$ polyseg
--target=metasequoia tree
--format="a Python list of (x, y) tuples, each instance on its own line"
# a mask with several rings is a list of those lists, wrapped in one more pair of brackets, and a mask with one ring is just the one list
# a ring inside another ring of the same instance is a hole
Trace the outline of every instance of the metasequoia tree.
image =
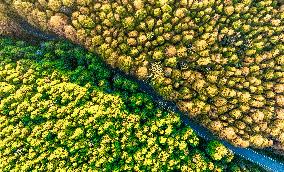
[(31, 24), (47, 32), (53, 32), (74, 42), (83, 45), (88, 49), (97, 53), (109, 64), (150, 83), (158, 93), (167, 99), (176, 102), (180, 109), (209, 128), (220, 136), (239, 146), (267, 147), (277, 143), (283, 146), (284, 118), (284, 54), (284, 12), (279, 9), (276, 1), (268, 0), (205, 0), (201, 1), (189, 0), (176, 1), (172, 0), (100, 0), (96, 1), (86, 0), (6, 0), (6, 4)]

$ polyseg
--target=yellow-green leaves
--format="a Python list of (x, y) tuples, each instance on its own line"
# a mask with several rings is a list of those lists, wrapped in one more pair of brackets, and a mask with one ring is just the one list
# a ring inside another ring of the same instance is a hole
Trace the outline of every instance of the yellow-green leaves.
[[(11, 60), (7, 57), (0, 56), (1, 61), (0, 72), (0, 102), (0, 162), (0, 168), (10, 171), (23, 171), (29, 169), (47, 170), (51, 171), (57, 169), (76, 171), (94, 171), (103, 169), (107, 171), (132, 170), (150, 171), (155, 168), (157, 172), (163, 169), (170, 171), (176, 169), (190, 169), (194, 171), (211, 170), (215, 163), (202, 148), (198, 137), (189, 127), (183, 125), (178, 114), (158, 109), (150, 97), (138, 90), (138, 84), (110, 71), (91, 55), (87, 54), (88, 60), (93, 59), (92, 64), (84, 63), (83, 58), (86, 54), (67, 44), (46, 43), (34, 49), (42, 51), (37, 57), (20, 57), (24, 59)], [(64, 52), (77, 58), (72, 60), (75, 65), (71, 68), (66, 67), (66, 58), (59, 52)], [(161, 70), (160, 63), (153, 67), (157, 76), (161, 76)], [(196, 89), (202, 89), (205, 84), (200, 82), (195, 82)], [(89, 82), (81, 82), (77, 79), (84, 75)], [(201, 109), (205, 104), (199, 100), (197, 109)], [(20, 48), (20, 50), (32, 54), (31, 49)], [(229, 169), (229, 165), (224, 162), (220, 168)], [(215, 95), (214, 86), (206, 88)], [(181, 73), (175, 70), (174, 75), (181, 78)], [(253, 118), (262, 118), (260, 113)], [(139, 35), (136, 33), (132, 33), (132, 38)], [(281, 86), (277, 86), (277, 90), (281, 91)], [(262, 97), (254, 97), (260, 101)], [(19, 78), (16, 83), (13, 78)], [(190, 72), (189, 77), (195, 73)], [(145, 72), (143, 67), (140, 72)], [(167, 91), (173, 88), (169, 86)], [(219, 105), (223, 105), (221, 99)], [(256, 81), (252, 78), (251, 83)], [(1, 48), (0, 54), (4, 52)], [(225, 91), (225, 95), (230, 94)], [(230, 128), (227, 132), (232, 132)]]
[[(248, 120), (243, 118), (247, 116), (253, 116), (255, 109), (266, 109), (268, 114), (275, 113), (273, 107), (283, 109), (283, 97), (279, 86), (274, 89), (275, 83), (281, 83), (283, 79), (283, 58), (281, 53), (284, 49), (283, 42), (283, 12), (276, 8), (275, 2), (268, 0), (260, 0), (256, 1), (248, 0), (237, 1), (205, 0), (200, 1), (192, 0), (138, 0), (104, 1), (78, 0), (36, 0), (32, 1), (6, 1), (12, 7), (29, 22), (43, 30), (52, 31), (77, 43), (99, 54), (111, 67), (117, 67), (126, 73), (134, 75), (141, 79), (149, 81), (155, 90), (164, 97), (177, 103), (178, 107), (204, 124), (218, 122), (222, 119), (222, 125), (226, 126)], [(8, 70), (14, 74), (7, 76), (7, 71), (1, 73), (7, 81), (16, 84), (30, 84), (36, 82), (37, 74), (32, 74), (21, 79), (18, 72)], [(248, 135), (253, 135), (257, 132), (271, 141), (278, 139), (283, 131), (279, 130), (272, 136), (267, 135), (271, 129), (264, 130), (248, 131)], [(70, 68), (74, 67), (72, 52), (65, 55), (66, 50), (56, 50), (56, 56), (65, 56), (65, 62), (62, 66)], [(72, 99), (64, 94), (53, 98), (57, 105), (61, 103), (66, 105)], [(85, 83), (92, 79), (84, 72), (77, 71), (78, 82)], [(108, 82), (105, 82), (106, 77), (102, 77), (97, 85), (102, 89), (107, 89)], [(235, 129), (239, 140), (248, 140), (242, 131)], [(12, 54), (17, 57), (20, 51), (7, 48), (5, 54)], [(270, 126), (274, 126), (274, 121), (269, 114), (264, 120)], [(105, 70), (96, 70), (97, 76), (105, 76)], [(51, 112), (66, 112), (64, 110), (51, 107)], [(63, 12), (66, 8), (71, 10), (72, 14), (67, 14)], [(44, 53), (44, 57), (52, 57), (52, 54)], [(252, 121), (247, 127), (254, 129)], [(18, 97), (22, 99), (26, 95), (21, 93)], [(270, 146), (269, 142), (262, 142), (267, 144), (262, 147)], [(52, 85), (59, 81), (52, 79)], [(79, 104), (85, 101), (75, 101)], [(43, 114), (51, 117), (53, 114)], [(10, 111), (11, 116), (16, 112)], [(250, 95), (257, 95), (256, 99)], [(38, 87), (41, 93), (43, 88)], [(259, 66), (258, 70), (253, 66)], [(221, 134), (219, 129), (216, 133)], [(101, 67), (91, 67), (97, 69)]]
[(62, 5), (62, 1), (60, 0), (48, 0), (48, 6), (51, 10), (55, 11), (59, 11), (59, 10)]
[(95, 27), (95, 24), (91, 18), (87, 16), (83, 15), (79, 15), (78, 18), (78, 22), (85, 28), (90, 28), (90, 29)]
[(223, 145), (219, 142), (217, 141), (211, 141), (208, 145), (206, 151), (208, 152), (212, 159), (216, 160), (218, 161), (227, 156), (230, 152), (230, 150), (229, 150)]

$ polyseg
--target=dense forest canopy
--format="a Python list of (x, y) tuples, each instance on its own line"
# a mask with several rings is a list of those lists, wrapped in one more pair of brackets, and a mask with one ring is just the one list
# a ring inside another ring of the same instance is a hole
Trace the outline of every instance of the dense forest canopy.
[(206, 126), (222, 138), (229, 140), (236, 145), (245, 147), (250, 146), (260, 148), (278, 145), (283, 147), (284, 139), (284, 112), (283, 77), (284, 51), (283, 12), (279, 10), (276, 1), (264, 0), (208, 0), (202, 1), (184, 0), (180, 1), (166, 0), (132, 0), (110, 1), (106, 0), (94, 1), (87, 0), (67, 1), (63, 0), (35, 1), (26, 1), (14, 0), (6, 2), (8, 6), (30, 23), (44, 31), (53, 32), (59, 35), (98, 53), (109, 64), (152, 84), (156, 91), (167, 99), (175, 101), (180, 108), (190, 116)]
[[(100, 169), (148, 170), (151, 163), (155, 165), (156, 170), (172, 170), (176, 169), (201, 171), (246, 170), (253, 167), (238, 158), (234, 158), (230, 151), (218, 141), (207, 143), (198, 137), (190, 128), (183, 125), (177, 114), (159, 109), (147, 94), (140, 92), (138, 83), (123, 76), (129, 76), (151, 85), (155, 92), (167, 101), (174, 102), (183, 113), (210, 130), (221, 139), (226, 140), (236, 146), (258, 148), (272, 148), (284, 152), (284, 8), (282, 0), (179, 0), (40, 0), (2, 0), (0, 4), (0, 36), (10, 36), (0, 40), (0, 139), (0, 153), (1, 167), (7, 171), (14, 169), (21, 170), (28, 170), (35, 167), (42, 170), (73, 166), (73, 170)], [(143, 141), (155, 138), (157, 146), (147, 144)], [(78, 46), (65, 42), (47, 41), (48, 40), (70, 40)], [(102, 154), (90, 153), (96, 149), (105, 150)], [(15, 41), (9, 38), (20, 38), (29, 42)], [(146, 154), (146, 150), (151, 149), (152, 155)], [(112, 155), (104, 160), (105, 153)], [(121, 153), (125, 159), (118, 158)], [(93, 140), (90, 147), (89, 139)], [(129, 145), (122, 148), (122, 144)], [(120, 128), (123, 132), (117, 133)], [(124, 140), (118, 137), (124, 136)]]
[[(37, 46), (32, 46), (22, 41), (13, 41), (9, 39), (0, 39), (0, 167), (1, 171), (28, 171), (32, 170), (47, 171), (61, 170), (68, 171), (127, 171), (132, 170), (139, 171), (167, 171), (177, 169), (184, 171), (221, 171), (225, 170), (236, 171), (250, 171), (259, 169), (237, 158), (226, 147), (216, 140), (206, 143), (195, 134), (191, 128), (183, 124), (178, 114), (159, 109), (147, 94), (138, 91), (137, 84), (109, 70), (94, 54), (86, 52), (81, 48), (65, 42), (43, 42)], [(83, 59), (92, 59), (93, 64), (87, 65)]]

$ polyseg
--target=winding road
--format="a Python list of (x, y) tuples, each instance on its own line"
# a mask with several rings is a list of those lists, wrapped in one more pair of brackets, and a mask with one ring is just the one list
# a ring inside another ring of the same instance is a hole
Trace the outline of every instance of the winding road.
[[(199, 136), (206, 140), (217, 139), (209, 130), (199, 124), (198, 124), (191, 120), (178, 109), (176, 105), (172, 102), (167, 101), (157, 94), (151, 86), (145, 82), (139, 80), (133, 76), (129, 76), (125, 74), (118, 69), (114, 69), (114, 71), (126, 77), (127, 78), (137, 82), (140, 86), (140, 90), (150, 95), (153, 99), (161, 108), (172, 111), (176, 113), (180, 114), (182, 120), (185, 124), (190, 126)], [(233, 152), (238, 155), (249, 161), (259, 165), (268, 171), (277, 172), (284, 172), (284, 164), (277, 161), (267, 156), (261, 154), (249, 148), (244, 148), (236, 147), (232, 145), (225, 141), (221, 140), (224, 145)], [(42, 32), (38, 29), (32, 26), (28, 23), (19, 17), (17, 21), (20, 25), (26, 32), (26, 33), (38, 38), (41, 40), (54, 40), (59, 39), (53, 34), (46, 34)]]
[[(179, 110), (177, 106), (173, 102), (167, 101), (156, 93), (152, 87), (148, 84), (140, 80), (139, 80), (133, 76), (130, 76), (126, 75), (118, 69), (115, 69), (115, 72), (119, 73), (127, 78), (137, 82), (140, 86), (140, 91), (146, 93), (151, 96), (154, 101), (162, 108), (179, 114), (182, 120), (185, 124), (190, 126), (199, 136), (206, 140), (218, 139), (218, 138), (214, 136), (212, 132), (211, 132), (206, 128), (192, 120), (182, 112)], [(273, 159), (269, 157), (259, 153), (249, 148), (246, 148), (236, 147), (226, 141), (222, 140), (219, 141), (222, 143), (235, 154), (240, 156), (249, 161), (258, 165), (268, 171), (275, 172), (284, 172), (284, 164)]]

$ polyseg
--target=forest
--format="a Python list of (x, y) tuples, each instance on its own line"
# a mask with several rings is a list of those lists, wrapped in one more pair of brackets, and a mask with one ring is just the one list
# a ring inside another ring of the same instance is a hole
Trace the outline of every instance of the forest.
[[(258, 166), (237, 155), (222, 143), (223, 140), (236, 147), (250, 148), (264, 155), (276, 159), (283, 168), (284, 142), (284, 7), (281, 1), (263, 0), (180, 0), (115, 0), (4, 0), (0, 5), (0, 159), (0, 171), (167, 171), (265, 171), (266, 167)], [(180, 114), (161, 107), (147, 91), (141, 91), (140, 81), (146, 83), (164, 100), (173, 102), (184, 115), (208, 129), (215, 137), (209, 141), (199, 135), (181, 119)]]

